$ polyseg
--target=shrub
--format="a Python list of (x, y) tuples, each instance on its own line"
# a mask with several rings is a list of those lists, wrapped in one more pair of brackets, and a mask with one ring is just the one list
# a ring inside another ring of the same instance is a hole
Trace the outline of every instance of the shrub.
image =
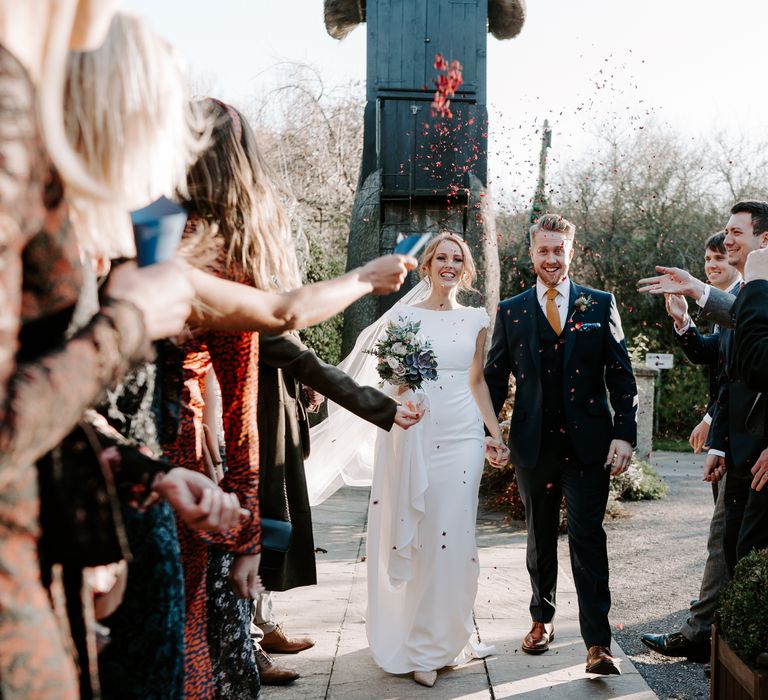
[[(299, 332), (304, 343), (315, 351), (320, 358), (329, 363), (335, 365), (342, 359), (341, 354), (343, 315), (339, 314), (326, 321)], [(344, 251), (330, 246), (324, 246), (311, 240), (304, 283), (309, 284), (329, 279), (343, 274), (345, 264)]]
[(656, 500), (663, 497), (668, 489), (667, 485), (649, 463), (633, 456), (628, 469), (622, 474), (611, 479), (610, 490), (612, 496), (617, 500), (633, 501), (648, 500)]
[[(657, 500), (666, 494), (668, 487), (650, 464), (633, 456), (629, 469), (623, 474), (611, 479), (607, 514), (611, 517), (623, 517), (623, 512), (617, 501)], [(514, 468), (508, 467), (501, 470), (487, 467), (483, 476), (482, 493), (488, 507), (502, 511), (511, 519), (525, 521), (525, 509), (520, 496)], [(564, 531), (565, 500), (561, 506), (561, 531)]]
[(721, 591), (717, 615), (718, 624), (728, 644), (741, 660), (751, 666), (756, 665), (758, 655), (768, 650), (768, 550), (753, 552), (740, 560), (736, 567), (733, 578)]

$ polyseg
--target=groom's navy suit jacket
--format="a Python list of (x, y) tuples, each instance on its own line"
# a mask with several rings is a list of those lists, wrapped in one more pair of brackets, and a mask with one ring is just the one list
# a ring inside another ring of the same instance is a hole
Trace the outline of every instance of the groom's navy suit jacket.
[[(570, 436), (575, 456), (581, 464), (594, 464), (606, 459), (611, 439), (621, 439), (636, 445), (637, 390), (616, 304), (612, 294), (571, 283), (569, 306), (562, 338), (564, 343), (562, 399), (566, 430)], [(507, 397), (509, 376), (513, 374), (516, 380), (515, 403), (511, 424), (509, 444), (512, 462), (521, 468), (534, 468), (538, 464), (542, 438), (543, 406), (540, 341), (537, 326), (538, 301), (535, 287), (499, 304), (491, 347), (485, 369), (485, 377), (496, 413), (500, 411)], [(590, 298), (585, 311), (574, 308), (574, 302), (581, 297)], [(609, 396), (613, 417), (609, 408)]]

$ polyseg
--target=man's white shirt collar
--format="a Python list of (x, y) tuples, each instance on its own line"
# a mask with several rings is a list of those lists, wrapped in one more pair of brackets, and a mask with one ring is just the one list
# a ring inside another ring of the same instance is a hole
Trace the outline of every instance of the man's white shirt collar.
[[(566, 300), (566, 306), (569, 301), (570, 293), (570, 278), (565, 279), (554, 288), (558, 291), (560, 296)], [(546, 301), (545, 295), (549, 288), (541, 282), (540, 278), (536, 278), (537, 297), (541, 303)]]

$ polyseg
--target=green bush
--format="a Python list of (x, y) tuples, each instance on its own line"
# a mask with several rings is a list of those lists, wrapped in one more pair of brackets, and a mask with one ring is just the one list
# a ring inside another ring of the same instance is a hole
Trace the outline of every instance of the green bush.
[(745, 557), (737, 564), (733, 578), (721, 591), (717, 616), (718, 624), (728, 644), (741, 660), (751, 666), (755, 666), (758, 655), (768, 650), (768, 550), (754, 551)]
[(667, 485), (649, 463), (633, 456), (629, 468), (622, 474), (611, 479), (610, 490), (612, 496), (617, 500), (633, 501), (648, 500), (657, 500), (663, 497), (669, 489)]
[[(304, 343), (315, 351), (320, 358), (329, 363), (335, 365), (341, 361), (343, 314), (338, 314), (329, 320), (301, 331), (300, 335)], [(343, 274), (345, 265), (345, 253), (334, 246), (324, 246), (314, 241), (310, 241), (307, 267), (305, 271), (305, 283), (309, 284), (329, 279)]]
[[(633, 457), (628, 470), (623, 474), (611, 479), (609, 497), (609, 515), (615, 515), (621, 510), (614, 505), (616, 501), (656, 500), (662, 498), (668, 490), (667, 485), (649, 463)], [(500, 470), (487, 467), (483, 476), (481, 492), (488, 507), (504, 512), (511, 520), (525, 521), (525, 509), (520, 496), (514, 468), (510, 466)], [(565, 499), (561, 505), (561, 532), (565, 532)]]

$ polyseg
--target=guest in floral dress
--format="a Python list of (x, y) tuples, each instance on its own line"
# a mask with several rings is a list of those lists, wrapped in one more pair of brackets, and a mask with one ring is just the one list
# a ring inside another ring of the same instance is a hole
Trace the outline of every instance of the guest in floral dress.
[[(70, 37), (78, 48), (92, 48), (100, 43), (112, 11), (112, 3), (78, 3), (73, 0), (28, 3), (0, 0), (0, 310), (0, 590), (0, 693), (4, 699), (66, 700), (77, 697), (77, 677), (41, 584), (37, 558), (38, 512), (37, 480), (33, 462), (60, 441), (105, 388), (119, 379), (135, 363), (151, 353), (150, 339), (177, 333), (189, 311), (189, 293), (180, 271), (164, 266), (149, 273), (127, 267), (117, 271), (105, 291), (104, 302), (90, 322), (68, 341), (64, 336), (83, 281), (78, 245), (69, 224), (63, 185), (48, 153), (37, 114), (38, 101), (46, 118), (48, 142), (64, 174), (86, 191), (99, 192), (98, 186), (82, 175), (77, 160), (61, 138), (63, 128), (50, 108), (57, 98), (56, 79), (64, 63), (63, 46), (40, 37)], [(70, 13), (80, 9), (80, 4), (92, 6), (73, 26)], [(152, 301), (167, 293), (169, 305), (155, 308)]]

